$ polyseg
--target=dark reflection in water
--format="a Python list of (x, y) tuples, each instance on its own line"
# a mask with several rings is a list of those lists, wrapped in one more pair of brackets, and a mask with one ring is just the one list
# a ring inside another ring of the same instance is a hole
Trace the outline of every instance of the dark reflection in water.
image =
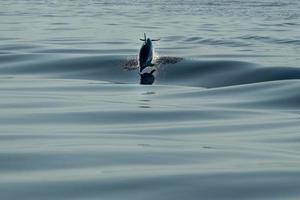
[(152, 108), (152, 107), (147, 105), (146, 103), (145, 105), (142, 105), (138, 107), (140, 108)]
[[(140, 94), (144, 97), (141, 99), (137, 100), (139, 105), (139, 108), (152, 108), (152, 101), (151, 96), (156, 94), (156, 92), (152, 91), (147, 91), (149, 92), (144, 92)], [(148, 98), (145, 98), (146, 97)]]
[(142, 95), (152, 95), (157, 94), (153, 91), (149, 92), (142, 93)]

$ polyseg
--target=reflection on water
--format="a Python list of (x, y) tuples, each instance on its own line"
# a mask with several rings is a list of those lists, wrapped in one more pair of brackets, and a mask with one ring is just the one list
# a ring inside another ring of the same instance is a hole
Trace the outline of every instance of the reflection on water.
[[(140, 104), (139, 108), (152, 108), (152, 100), (151, 100), (149, 95), (153, 95), (156, 93), (154, 92), (147, 92), (140, 94), (143, 95), (143, 99), (139, 99), (138, 102), (139, 106)], [(148, 98), (146, 100), (144, 96), (145, 95), (147, 95)]]
[[(11, 0), (0, 2), (0, 199), (45, 200), (144, 199), (167, 200), (197, 199), (221, 200), (260, 199), (285, 200), (298, 199), (300, 195), (299, 120), (300, 99), (299, 36), (299, 0), (276, 1), (270, 0), (249, 1), (205, 0), (178, 0), (142, 1), (125, 0), (61, 1)], [(140, 45), (139, 36), (145, 32), (152, 38), (161, 38), (160, 42), (154, 45), (159, 56), (155, 59), (159, 72), (154, 86), (140, 86), (136, 58)]]
[(49, 79), (38, 79), (15, 77), (1, 79), (0, 90), (1, 94), (0, 135), (0, 196), (4, 199), (70, 199), (78, 198), (83, 199), (94, 197), (105, 199), (135, 199), (141, 197), (149, 197), (153, 199), (165, 199), (166, 195), (172, 199), (198, 199), (200, 195), (210, 199), (236, 199), (247, 198), (262, 199), (266, 197), (272, 199), (291, 199), (298, 197), (300, 184), (298, 132), (299, 128), (299, 115), (293, 111), (299, 110), (298, 95), (294, 93), (300, 89), (300, 81), (280, 81), (214, 89), (172, 86), (153, 86), (145, 87), (135, 84), (117, 84), (100, 82), (85, 80)]
[(157, 94), (153, 91), (149, 92), (145, 92), (141, 94), (143, 95), (152, 95)]

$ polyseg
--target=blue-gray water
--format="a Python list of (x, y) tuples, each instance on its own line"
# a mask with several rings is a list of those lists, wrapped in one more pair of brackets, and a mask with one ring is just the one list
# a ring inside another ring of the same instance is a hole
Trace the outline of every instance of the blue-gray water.
[[(126, 0), (122, 1), (88, 0), (51, 0), (47, 1), (29, 0), (0, 1), (0, 200), (88, 200), (147, 199), (152, 200), (181, 199), (217, 199), (296, 200), (300, 199), (300, 0), (279, 1), (273, 0), (214, 0), (183, 1), (175, 0)], [(132, 68), (140, 46), (140, 39), (145, 31), (151, 38), (161, 38), (160, 42), (155, 42), (157, 60), (161, 59), (157, 80), (153, 86), (140, 86), (138, 72)]]

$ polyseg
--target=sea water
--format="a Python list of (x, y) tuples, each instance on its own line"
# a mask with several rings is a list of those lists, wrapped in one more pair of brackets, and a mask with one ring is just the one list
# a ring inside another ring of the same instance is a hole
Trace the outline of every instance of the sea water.
[[(295, 200), (300, 199), (300, 0), (281, 1), (277, 0), (188, 0), (184, 1), (174, 0), (72, 0), (50, 0), (46, 1), (32, 0), (0, 1), (0, 200), (41, 200), (156, 199), (160, 200), (241, 199)], [(144, 33), (160, 42), (154, 42), (157, 58), (175, 58), (176, 62), (163, 62), (159, 64), (157, 80), (153, 86), (139, 86), (139, 76), (134, 63), (130, 71), (125, 66), (137, 57)]]

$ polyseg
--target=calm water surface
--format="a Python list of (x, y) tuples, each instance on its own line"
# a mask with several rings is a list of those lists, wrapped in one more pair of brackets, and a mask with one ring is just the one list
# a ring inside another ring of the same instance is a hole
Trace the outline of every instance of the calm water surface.
[[(136, 0), (112, 1), (98, 0), (67, 0), (61, 1), (12, 0), (0, 2), (0, 199), (44, 200), (105, 199), (111, 200), (122, 199), (179, 199), (234, 199), (295, 200), (300, 198), (300, 57), (300, 0), (279, 1), (273, 0), (246, 1), (238, 0), (200, 0), (196, 1)], [(177, 63), (160, 65), (156, 83), (152, 86), (137, 85), (139, 79), (137, 70), (125, 70), (124, 65), (136, 57), (141, 44), (139, 40), (145, 31), (151, 38), (161, 38), (160, 42), (155, 43), (157, 58), (180, 58)]]

